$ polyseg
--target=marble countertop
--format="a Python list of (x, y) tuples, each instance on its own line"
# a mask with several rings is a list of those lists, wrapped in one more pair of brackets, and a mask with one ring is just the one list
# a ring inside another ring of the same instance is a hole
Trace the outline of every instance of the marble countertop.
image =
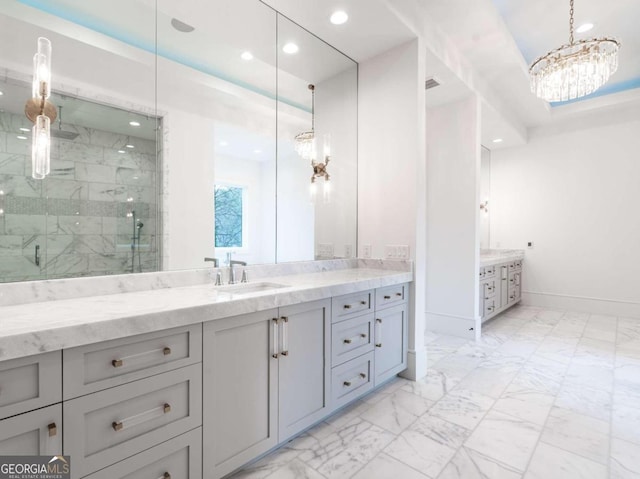
[(245, 294), (238, 294), (226, 291), (228, 286), (216, 287), (209, 283), (188, 286), (38, 302), (0, 307), (0, 361), (20, 357), (196, 323), (341, 295), (406, 282), (413, 281), (413, 272), (360, 267), (355, 268), (260, 278), (254, 283), (267, 282), (287, 285), (281, 288)]
[(507, 262), (514, 260), (520, 260), (524, 259), (525, 250), (503, 249), (505, 250), (492, 249), (490, 250), (481, 250), (480, 255), (480, 267), (484, 267)]

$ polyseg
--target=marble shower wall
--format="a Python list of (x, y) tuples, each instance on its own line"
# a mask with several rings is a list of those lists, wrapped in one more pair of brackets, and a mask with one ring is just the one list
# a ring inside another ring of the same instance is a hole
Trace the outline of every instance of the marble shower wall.
[[(0, 111), (0, 189), (5, 194), (0, 196), (3, 212), (0, 216), (0, 282), (117, 274), (132, 272), (132, 254), (133, 218), (126, 215), (133, 211), (144, 225), (141, 231), (139, 248), (135, 246), (134, 271), (157, 271), (159, 267), (159, 254), (157, 215), (158, 206), (156, 142), (94, 129), (65, 124), (62, 129), (80, 134), (73, 140), (52, 138), (51, 155), (51, 174), (45, 180), (34, 180), (31, 176), (30, 146), (32, 135), (19, 129), (32, 127), (25, 117)], [(36, 264), (36, 246), (40, 246), (40, 262)], [(134, 149), (125, 148), (126, 143), (134, 145)]]

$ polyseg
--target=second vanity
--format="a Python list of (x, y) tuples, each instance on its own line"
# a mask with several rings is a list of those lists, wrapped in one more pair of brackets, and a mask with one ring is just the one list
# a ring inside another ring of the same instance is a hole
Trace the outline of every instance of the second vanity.
[(480, 286), (479, 293), (479, 307), (483, 323), (518, 303), (521, 299), (521, 284), (524, 250), (482, 250), (480, 257), (479, 282)]
[[(215, 288), (206, 284), (24, 304), (0, 307), (0, 405), (0, 455), (18, 454), (71, 455), (73, 477), (220, 478), (274, 448), (406, 369), (409, 285), (413, 275), (409, 264), (364, 263), (353, 260), (337, 269), (323, 268), (278, 276), (262, 276), (256, 266), (254, 285)], [(324, 262), (312, 262), (315, 269)]]

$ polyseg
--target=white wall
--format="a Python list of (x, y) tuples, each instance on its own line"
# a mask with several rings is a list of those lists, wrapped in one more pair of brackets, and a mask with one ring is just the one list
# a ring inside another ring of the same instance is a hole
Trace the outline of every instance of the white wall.
[(426, 351), (424, 345), (425, 318), (424, 291), (425, 244), (425, 186), (426, 180), (424, 146), (424, 61), (421, 42), (416, 39), (359, 64), (358, 148), (358, 252), (364, 244), (373, 245), (373, 257), (383, 258), (385, 245), (408, 244), (416, 266), (411, 301), (409, 339), (409, 367), (406, 377), (419, 378), (426, 374)]
[(428, 194), (427, 199), (427, 286), (426, 290), (427, 312), (427, 329), (474, 338), (479, 331), (478, 289), (479, 243), (480, 136), (480, 113), (479, 102), (475, 94), (461, 101), (427, 109), (426, 124)]
[(482, 147), (481, 154), (480, 185), (480, 203), (483, 204), (488, 201), (488, 208), (479, 211), (479, 226), (480, 224), (479, 239), (480, 249), (490, 249), (490, 224), (491, 210), (492, 206), (490, 202), (491, 194), (490, 173), (491, 175), (491, 151)]
[(523, 276), (523, 303), (596, 312), (607, 314), (640, 317), (640, 275), (637, 270), (640, 265), (640, 162), (637, 155), (640, 150), (640, 120), (550, 136), (535, 137), (524, 147), (492, 151), (491, 243), (493, 247), (526, 249), (527, 241), (534, 241), (534, 248), (526, 251)]

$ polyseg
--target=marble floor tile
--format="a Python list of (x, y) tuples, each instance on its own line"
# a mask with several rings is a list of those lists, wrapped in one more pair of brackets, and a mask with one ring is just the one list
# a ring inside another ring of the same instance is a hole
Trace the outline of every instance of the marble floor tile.
[(616, 408), (616, 406), (637, 407), (640, 403), (640, 385), (632, 383), (628, 383), (621, 381), (615, 381), (614, 384), (613, 403), (613, 407)]
[(533, 390), (521, 389), (519, 386), (512, 383), (507, 390), (496, 402), (492, 410), (513, 416), (525, 421), (540, 425), (544, 425), (555, 400), (555, 396), (550, 394)]
[(416, 420), (420, 416), (426, 412), (433, 404), (433, 402), (420, 396), (404, 390), (400, 390), (377, 403), (360, 415), (363, 419), (384, 429), (394, 434), (399, 434)]
[(611, 447), (611, 479), (635, 479), (640, 478), (640, 459), (639, 448), (637, 444), (631, 443), (613, 437)]
[(492, 368), (478, 367), (466, 376), (456, 387), (456, 389), (470, 390), (493, 398), (499, 398), (517, 373), (517, 368), (511, 368), (507, 367), (503, 368)]
[(607, 479), (607, 467), (586, 458), (541, 442), (538, 446), (532, 459), (527, 472), (523, 478), (527, 479)]
[(414, 423), (410, 428), (411, 429), (418, 432), (424, 436), (429, 438), (436, 442), (448, 447), (455, 449), (459, 448), (466, 440), (470, 435), (472, 431), (458, 425), (451, 423), (431, 414), (425, 414)]
[(534, 318), (542, 309), (542, 308), (533, 307), (529, 306), (516, 305), (505, 312), (504, 316), (509, 317), (525, 319), (530, 320)]
[(380, 453), (353, 477), (353, 479), (389, 479), (393, 478), (398, 479), (425, 479), (429, 477), (423, 474), (403, 463), (384, 453)]
[(409, 428), (400, 435), (385, 448), (384, 453), (423, 473), (432, 478), (436, 478), (448, 462), (456, 453), (456, 449), (448, 446), (437, 441), (415, 429)]
[(468, 448), (462, 447), (457, 452), (444, 469), (437, 479), (520, 479), (523, 475), (518, 471), (511, 467), (501, 463), (490, 457)]
[(265, 479), (324, 479), (326, 477), (297, 459), (294, 459), (272, 473)]
[(578, 386), (582, 385), (601, 390), (611, 390), (614, 377), (614, 372), (613, 368), (594, 364), (588, 365), (579, 363), (571, 362), (565, 376), (565, 384), (570, 384)]
[(613, 408), (611, 421), (612, 429), (612, 436), (621, 439), (640, 445), (640, 404), (635, 404), (634, 406), (616, 405)]
[(423, 378), (409, 385), (404, 386), (404, 390), (408, 390), (425, 398), (434, 401), (439, 400), (457, 385), (459, 381), (449, 376), (444, 372), (436, 370), (431, 368), (427, 370), (427, 375)]
[(535, 447), (542, 430), (541, 426), (526, 422), (512, 416), (493, 411), (491, 411), (481, 422), (464, 445), (469, 448), (493, 458), (502, 463), (511, 466), (519, 471), (524, 472)]
[(594, 417), (602, 420), (609, 421), (611, 416), (612, 400), (610, 390), (604, 390), (592, 389), (583, 385), (567, 384), (563, 384), (558, 394), (555, 404), (556, 406)]
[(538, 356), (558, 362), (567, 364), (571, 362), (571, 361), (579, 340), (575, 339), (558, 338), (551, 336), (545, 339), (535, 353)]
[(544, 309), (546, 310), (541, 310), (536, 314), (532, 320), (533, 323), (548, 325), (556, 326), (565, 315), (565, 310), (556, 310)]
[(610, 426), (609, 422), (600, 420), (565, 409), (554, 407), (551, 412), (542, 434), (541, 441), (606, 465), (608, 460), (609, 452), (609, 434)]
[(454, 390), (435, 404), (430, 410), (430, 414), (437, 416), (447, 421), (472, 430), (479, 423), (495, 401), (493, 398), (472, 391), (464, 390)]

